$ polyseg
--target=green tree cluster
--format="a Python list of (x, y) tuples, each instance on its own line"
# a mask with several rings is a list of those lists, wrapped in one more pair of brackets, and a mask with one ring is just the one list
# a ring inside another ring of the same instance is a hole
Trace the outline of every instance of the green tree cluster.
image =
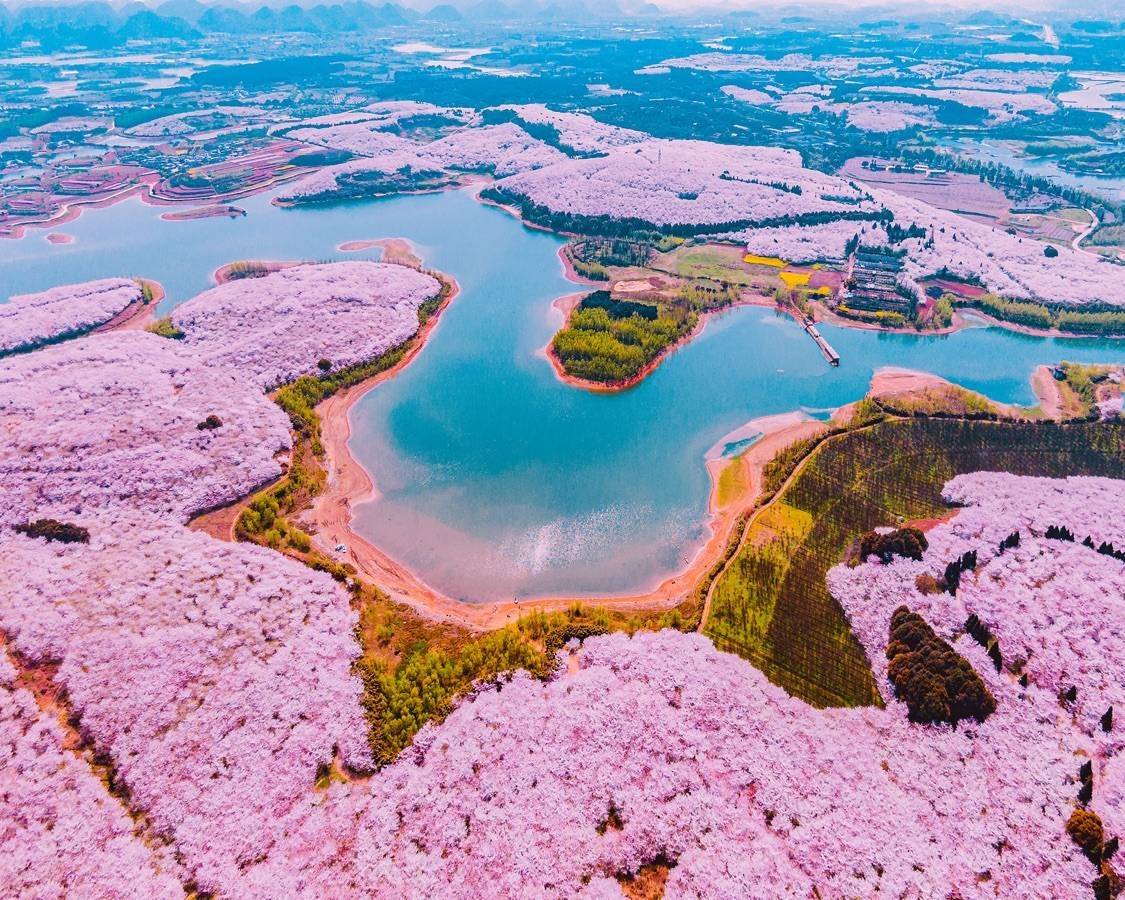
[(871, 530), (861, 537), (859, 551), (859, 561), (864, 562), (872, 555), (876, 556), (884, 563), (890, 563), (895, 556), (921, 561), (924, 552), (928, 547), (928, 540), (922, 531), (913, 527), (906, 527), (886, 533)]
[(891, 618), (890, 639), (886, 652), (889, 661), (888, 674), (897, 696), (907, 704), (911, 721), (928, 724), (953, 723), (969, 717), (982, 723), (996, 708), (995, 700), (971, 665), (946, 642), (937, 637), (932, 628), (921, 616), (900, 605)]
[(694, 323), (694, 316), (689, 316), (681, 322), (662, 314), (651, 320), (634, 314), (624, 318), (615, 318), (604, 308), (575, 309), (566, 327), (555, 336), (552, 343), (553, 351), (567, 373), (576, 377), (604, 383), (621, 382), (636, 375), (665, 349), (690, 329)]

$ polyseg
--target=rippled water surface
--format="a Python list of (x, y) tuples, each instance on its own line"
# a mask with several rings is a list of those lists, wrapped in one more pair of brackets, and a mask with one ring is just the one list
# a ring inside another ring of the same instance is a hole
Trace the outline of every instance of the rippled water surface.
[(163, 222), (159, 210), (134, 200), (89, 213), (56, 229), (76, 236), (74, 245), (48, 245), (41, 230), (19, 241), (0, 241), (0, 296), (108, 275), (144, 275), (162, 281), (169, 293), (166, 309), (208, 287), (213, 269), (235, 259), (324, 259), (363, 256), (334, 251), (342, 241), (402, 235), (413, 240), (429, 265), (451, 273), (463, 286), (422, 353), (403, 373), (368, 394), (354, 410), (353, 451), (372, 473), (382, 496), (357, 508), (357, 529), (434, 586), (456, 597), (479, 600), (549, 593), (592, 594), (648, 587), (686, 562), (703, 537), (709, 484), (702, 457), (722, 436), (755, 417), (798, 409), (822, 412), (860, 397), (876, 367), (894, 365), (932, 371), (1005, 402), (1032, 403), (1029, 376), (1036, 365), (1060, 360), (1125, 360), (1125, 344), (1110, 341), (1040, 339), (982, 326), (945, 337), (891, 335), (825, 326), (822, 330), (844, 360), (833, 370), (796, 324), (765, 309), (743, 308), (721, 316), (634, 390), (612, 395), (586, 393), (560, 384), (540, 351), (562, 320), (550, 301), (575, 287), (565, 280), (556, 255), (560, 239), (522, 226), (508, 215), (475, 202), (465, 191), (322, 208), (278, 209), (263, 196), (241, 202), (246, 218)]

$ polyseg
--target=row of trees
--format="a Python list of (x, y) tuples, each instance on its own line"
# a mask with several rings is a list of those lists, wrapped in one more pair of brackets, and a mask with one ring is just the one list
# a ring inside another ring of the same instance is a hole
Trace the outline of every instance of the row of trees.
[(618, 217), (606, 214), (592, 215), (553, 210), (526, 197), (492, 185), (482, 191), (480, 196), (495, 203), (516, 207), (524, 220), (556, 232), (614, 237), (626, 237), (654, 232), (665, 235), (684, 237), (735, 231), (752, 228), (773, 228), (820, 225), (843, 220), (891, 222), (895, 216), (887, 209), (874, 210), (818, 211), (765, 217), (760, 219), (741, 218), (723, 222), (684, 222), (657, 224), (638, 217)]
[(1125, 335), (1125, 311), (1108, 308), (1078, 309), (1055, 307), (1029, 301), (1008, 300), (992, 294), (986, 294), (977, 298), (970, 304), (999, 319), (1021, 325), (1044, 330), (1055, 329), (1072, 333), (1095, 335)]

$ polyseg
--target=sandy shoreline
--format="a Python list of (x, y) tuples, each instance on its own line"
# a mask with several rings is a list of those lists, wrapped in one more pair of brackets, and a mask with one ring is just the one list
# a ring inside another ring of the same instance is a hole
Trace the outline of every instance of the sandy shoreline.
[[(341, 543), (348, 545), (347, 561), (391, 597), (429, 618), (480, 630), (491, 630), (517, 620), (525, 610), (561, 610), (580, 602), (626, 610), (657, 610), (670, 608), (684, 601), (724, 552), (738, 519), (753, 505), (761, 490), (763, 469), (778, 451), (796, 440), (816, 434), (827, 425), (796, 413), (754, 420), (764, 425), (765, 435), (737, 459), (746, 471), (745, 491), (719, 509), (716, 499), (720, 466), (707, 465), (712, 478), (710, 510), (706, 524), (708, 535), (683, 568), (664, 578), (650, 590), (624, 594), (584, 594), (549, 596), (475, 604), (456, 600), (426, 584), (422, 578), (356, 533), (351, 527), (353, 505), (378, 497), (377, 489), (368, 472), (353, 457), (347, 444), (351, 436), (350, 411), (364, 394), (398, 372), (398, 366), (365, 383), (332, 396), (317, 408), (322, 420), (322, 439), (328, 471), (328, 484), (301, 521), (316, 528), (316, 542), (324, 552)], [(711, 463), (728, 463), (732, 460), (718, 460)]]
[(181, 211), (171, 211), (161, 214), (160, 218), (166, 221), (188, 221), (207, 218), (222, 217), (235, 218), (245, 216), (247, 212), (239, 207), (227, 205), (210, 205)]
[(404, 238), (380, 238), (376, 239), (347, 241), (337, 245), (336, 250), (343, 253), (362, 252), (377, 248), (383, 250), (379, 261), (421, 268), (422, 260), (416, 253), (412, 242)]
[(1045, 417), (1055, 420), (1061, 420), (1063, 413), (1063, 398), (1059, 385), (1048, 366), (1038, 366), (1033, 373), (1031, 382), (1034, 394)]
[(901, 367), (885, 366), (875, 371), (870, 384), (869, 397), (881, 397), (938, 387), (946, 386), (951, 384), (948, 380), (934, 374)]
[(159, 304), (165, 297), (166, 293), (162, 284), (151, 279), (137, 278), (140, 283), (148, 285), (152, 293), (152, 299), (147, 303), (140, 301), (134, 302), (97, 328), (93, 329), (93, 333), (113, 331), (129, 331), (144, 330), (157, 320), (156, 311)]
[(260, 276), (305, 264), (301, 261), (290, 260), (286, 261), (268, 260), (238, 260), (223, 265), (215, 269), (210, 276), (215, 285), (221, 285), (240, 279), (232, 276), (232, 271), (235, 266), (242, 264), (262, 267), (261, 275), (243, 276), (245, 278), (262, 277)]

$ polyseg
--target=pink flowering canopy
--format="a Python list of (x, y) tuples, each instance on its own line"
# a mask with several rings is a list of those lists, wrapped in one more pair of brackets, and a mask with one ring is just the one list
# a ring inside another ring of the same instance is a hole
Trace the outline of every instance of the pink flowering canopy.
[(58, 664), (57, 681), (91, 746), (110, 757), (134, 807), (146, 814), (154, 830), (171, 841), (192, 878), (208, 889), (239, 895), (240, 867), (269, 853), (282, 832), (281, 819), (312, 792), (318, 768), (338, 756), (344, 764), (362, 770), (372, 765), (359, 703), (360, 686), (350, 668), (359, 651), (353, 632), (357, 621), (345, 591), (329, 577), (259, 546), (221, 542), (174, 524), (81, 518), (90, 533), (90, 544), (63, 545), (0, 530), (0, 581), (9, 586), (0, 605), (0, 627), (27, 662)]
[(432, 276), (405, 266), (361, 261), (349, 261), (325, 264), (293, 266), (262, 277), (234, 280), (203, 293), (176, 308), (172, 315), (173, 323), (186, 334), (182, 344), (207, 362), (238, 370), (264, 388), (272, 388), (303, 375), (317, 374), (319, 361), (326, 358), (336, 369), (373, 359), (412, 336), (418, 329), (418, 307), (440, 293), (441, 284)]
[(141, 286), (131, 279), (110, 278), (76, 284), (60, 286), (39, 293), (15, 296), (0, 304), (0, 356), (14, 351), (27, 350), (60, 337), (77, 334), (104, 324), (141, 298)]
[[(139, 332), (95, 335), (0, 361), (0, 633), (0, 879), (18, 895), (181, 896), (189, 886), (229, 897), (417, 896), (620, 897), (617, 878), (661, 858), (673, 862), (667, 896), (1082, 896), (1095, 870), (1063, 830), (1077, 801), (1079, 768), (1088, 761), (1094, 773), (1091, 805), (1112, 835), (1125, 828), (1121, 730), (1103, 728), (1106, 709), (1125, 710), (1125, 562), (1098, 547), (1125, 549), (1125, 479), (1033, 479), (980, 471), (951, 480), (945, 496), (963, 509), (930, 531), (923, 559), (836, 567), (827, 579), (873, 665), (884, 708), (816, 710), (784, 693), (744, 660), (718, 651), (704, 636), (670, 631), (590, 638), (544, 683), (524, 673), (474, 691), (442, 724), (426, 726), (396, 762), (371, 774), (351, 596), (334, 580), (265, 548), (221, 542), (182, 524), (195, 512), (243, 495), (281, 470), (276, 456), (289, 448), (288, 422), (262, 389), (315, 369), (321, 357), (339, 367), (383, 352), (415, 332), (418, 306), (437, 292), (434, 278), (396, 265), (343, 263), (296, 268), (215, 288), (180, 308), (183, 343)], [(902, 604), (917, 612), (975, 668), (998, 703), (984, 724), (914, 725), (888, 684), (885, 652), (891, 615)], [(621, 202), (641, 202), (645, 153), (676, 160), (675, 142), (633, 142), (610, 132), (605, 156), (547, 165), (603, 184), (625, 169), (635, 176)], [(88, 529), (89, 543), (66, 544), (17, 533), (10, 525), (48, 515)], [(955, 594), (922, 591), (967, 551), (977, 555)], [(798, 166), (784, 152), (749, 149), (727, 166)], [(965, 630), (971, 615), (998, 641), (1001, 666)], [(484, 146), (539, 150), (497, 125)], [(349, 777), (317, 785), (328, 765)]]
[[(175, 521), (187, 520), (193, 513), (228, 502), (275, 478), (282, 471), (275, 455), (290, 448), (288, 418), (253, 384), (233, 370), (207, 365), (182, 344), (144, 332), (116, 332), (95, 335), (0, 361), (0, 477), (5, 502), (0, 505), (0, 523), (12, 523), (47, 515), (64, 518), (87, 511), (110, 508), (152, 511)], [(218, 415), (223, 427), (203, 431), (196, 426), (210, 415)]]
[(182, 897), (183, 873), (166, 846), (151, 850), (134, 833), (134, 826), (124, 806), (106, 790), (85, 759), (67, 747), (63, 728), (49, 712), (40, 710), (31, 692), (17, 686), (17, 673), (4, 650), (0, 646), (0, 881), (7, 895), (25, 897), (113, 897), (142, 899)]
[[(91, 545), (66, 547), (16, 535), (3, 541), (4, 578), (22, 586), (3, 612), (5, 629), (25, 659), (60, 659), (59, 675), (91, 740), (111, 753), (136, 805), (171, 839), (195, 879), (209, 889), (241, 896), (399, 895), (496, 896), (616, 896), (615, 876), (662, 857), (675, 861), (668, 894), (775, 896), (775, 891), (824, 895), (1076, 896), (1085, 890), (1094, 873), (1062, 828), (1077, 795), (1077, 770), (1085, 758), (1095, 762), (1095, 806), (1111, 826), (1122, 821), (1117, 739), (1101, 731), (1095, 718), (1125, 682), (1125, 658), (1102, 623), (1120, 620), (1125, 563), (1080, 544), (1043, 538), (1047, 526), (1063, 525), (1101, 541), (1125, 540), (1121, 524), (1106, 513), (1125, 503), (1125, 482), (1108, 479), (1033, 479), (983, 473), (951, 481), (947, 496), (969, 506), (932, 532), (925, 558), (834, 569), (829, 580), (876, 668), (887, 708), (816, 710), (785, 694), (743, 660), (717, 651), (705, 637), (669, 631), (588, 639), (578, 654), (578, 670), (543, 683), (522, 674), (467, 699), (441, 726), (428, 726), (398, 761), (371, 778), (313, 789), (315, 768), (338, 752), (350, 765), (365, 765), (357, 684), (348, 667), (357, 652), (346, 596), (329, 580), (259, 548), (226, 545), (158, 522), (105, 528), (91, 520)], [(918, 611), (970, 661), (998, 701), (986, 723), (935, 727), (912, 724), (887, 685), (883, 654), (891, 611), (903, 603)], [(956, 597), (919, 593), (917, 574), (940, 572), (947, 559), (973, 549), (981, 570), (966, 574)], [(1008, 660), (1026, 654), (1027, 687), (960, 631), (969, 610), (987, 621)], [(1061, 714), (1058, 685), (1077, 685), (1076, 717)], [(1018, 548), (998, 550), (1014, 529), (1022, 534)]]

